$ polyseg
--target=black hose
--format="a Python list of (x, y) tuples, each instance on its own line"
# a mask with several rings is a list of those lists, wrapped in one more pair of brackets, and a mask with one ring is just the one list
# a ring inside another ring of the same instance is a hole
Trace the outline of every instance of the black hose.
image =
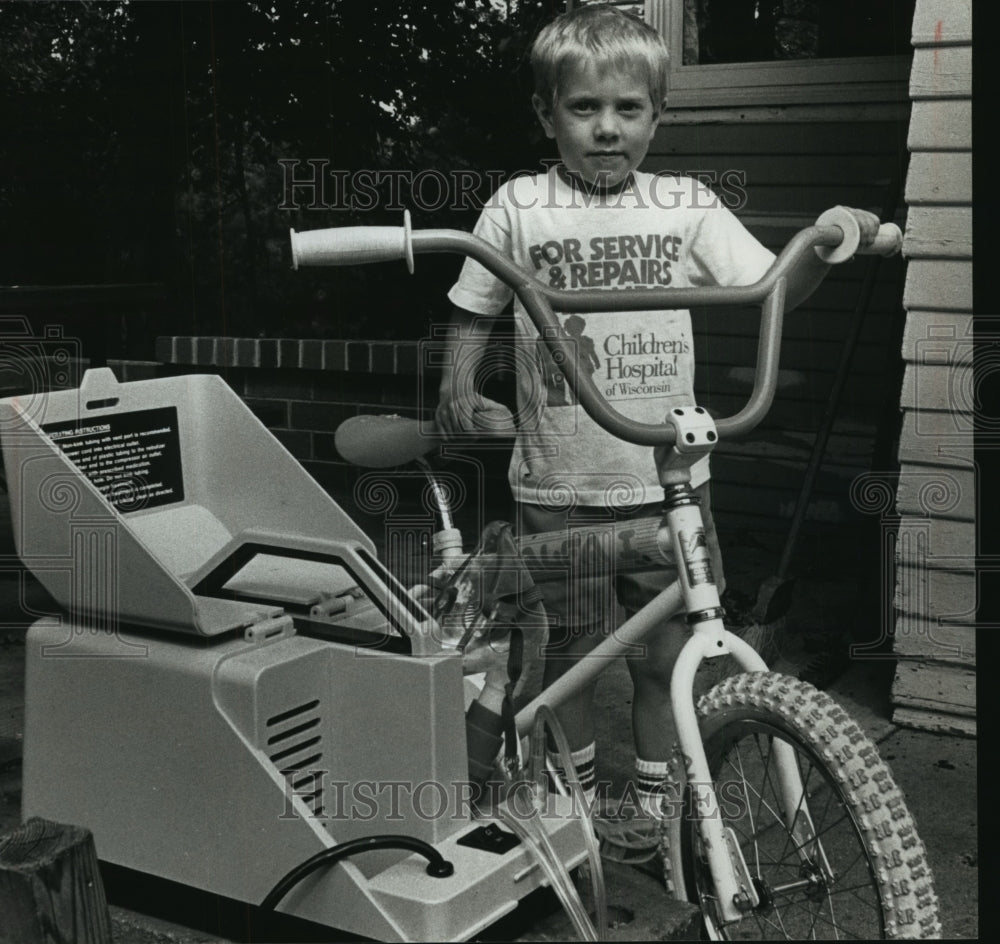
[(291, 889), (309, 874), (324, 865), (332, 865), (344, 858), (363, 852), (384, 849), (407, 849), (425, 856), (428, 860), (427, 874), (437, 878), (450, 877), (454, 872), (454, 865), (448, 861), (430, 844), (414, 837), (394, 834), (387, 834), (354, 839), (320, 851), (291, 870), (277, 883), (264, 899), (260, 907), (272, 911)]

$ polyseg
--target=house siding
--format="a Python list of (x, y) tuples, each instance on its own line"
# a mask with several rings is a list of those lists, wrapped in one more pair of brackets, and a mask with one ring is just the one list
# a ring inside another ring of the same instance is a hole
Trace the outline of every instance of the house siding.
[(900, 401), (903, 419), (899, 450), (900, 477), (895, 509), (900, 518), (896, 550), (895, 619), (893, 649), (898, 661), (892, 691), (893, 721), (919, 728), (965, 734), (976, 734), (975, 625), (977, 586), (975, 564), (976, 477), (973, 461), (972, 291), (971, 54), (971, 0), (918, 0), (913, 27), (914, 58), (910, 86), (913, 114), (907, 141), (911, 156), (905, 191), (908, 211), (903, 253), (908, 262), (904, 298), (907, 317), (901, 353), (906, 366)]
[[(814, 295), (785, 319), (778, 389), (773, 408), (749, 441), (720, 444), (713, 458), (713, 504), (731, 525), (784, 532), (789, 526), (816, 436), (830, 408), (836, 418), (807, 510), (805, 529), (856, 528), (864, 522), (851, 499), (851, 484), (857, 477), (891, 461), (893, 447), (882, 442), (893, 422), (901, 378), (899, 351), (903, 322), (901, 301), (905, 268), (902, 259), (860, 258), (834, 268)], [(909, 116), (908, 102), (863, 105), (822, 104), (750, 109), (684, 109), (668, 112), (652, 143), (645, 169), (693, 174), (706, 181), (764, 244), (777, 253), (797, 230), (809, 225), (827, 208), (842, 204), (890, 215), (903, 224), (901, 184)], [(693, 313), (698, 366), (695, 391), (699, 402), (720, 415), (732, 415), (746, 402), (752, 387), (759, 319), (755, 311), (717, 310)], [(841, 359), (849, 358), (847, 380), (839, 403), (829, 402)], [(848, 349), (851, 324), (857, 306), (864, 304), (855, 345)], [(867, 303), (862, 303), (864, 277), (871, 266), (876, 270)]]

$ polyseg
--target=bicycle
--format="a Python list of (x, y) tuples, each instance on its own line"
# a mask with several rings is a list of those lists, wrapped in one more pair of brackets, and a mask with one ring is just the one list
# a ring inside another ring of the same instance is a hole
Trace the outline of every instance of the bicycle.
[[(930, 868), (904, 798), (873, 743), (837, 703), (805, 682), (772, 673), (752, 646), (725, 629), (718, 591), (703, 545), (701, 512), (690, 488), (690, 465), (724, 437), (749, 433), (765, 415), (775, 394), (786, 279), (793, 267), (814, 250), (833, 265), (862, 252), (894, 254), (902, 239), (896, 226), (884, 223), (872, 245), (863, 248), (852, 215), (837, 207), (794, 236), (762, 279), (752, 286), (646, 289), (627, 292), (563, 291), (546, 288), (476, 237), (451, 230), (411, 231), (408, 214), (402, 227), (353, 227), (292, 234), (293, 265), (341, 265), (405, 259), (412, 271), (414, 253), (453, 252), (470, 256), (514, 289), (582, 407), (603, 429), (628, 442), (672, 450), (663, 467), (664, 515), (651, 542), (676, 560), (679, 579), (602, 642), (591, 659), (582, 660), (516, 714), (517, 735), (525, 736), (539, 723), (551, 723), (551, 708), (671, 617), (684, 612), (693, 633), (679, 656), (671, 680), (671, 701), (682, 760), (675, 772), (684, 796), (683, 815), (669, 819), (669, 871), (675, 895), (699, 905), (710, 938), (937, 937), (941, 934)], [(553, 313), (694, 307), (759, 304), (762, 314), (754, 387), (746, 405), (736, 415), (716, 421), (699, 405), (674, 409), (663, 425), (640, 424), (619, 414), (604, 400), (588, 372), (578, 370), (574, 352)], [(355, 458), (377, 465), (419, 459), (437, 443), (417, 421), (396, 421), (380, 431), (378, 420), (354, 436)], [(730, 655), (743, 671), (720, 682), (694, 705), (694, 678), (702, 660)], [(461, 560), (461, 543), (443, 505), (444, 525), (438, 542), (446, 559)]]

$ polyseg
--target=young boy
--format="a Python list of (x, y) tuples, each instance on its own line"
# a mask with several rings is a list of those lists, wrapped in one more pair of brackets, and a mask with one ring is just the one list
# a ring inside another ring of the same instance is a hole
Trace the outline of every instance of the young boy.
[[(706, 188), (686, 177), (656, 177), (637, 171), (657, 128), (666, 93), (668, 50), (654, 29), (611, 6), (586, 5), (557, 18), (540, 32), (531, 51), (536, 88), (532, 103), (548, 138), (554, 138), (561, 162), (539, 175), (514, 177), (494, 195), (474, 230), (545, 284), (556, 288), (619, 291), (648, 287), (751, 284), (764, 275), (774, 258)], [(530, 534), (632, 516), (660, 516), (663, 496), (652, 449), (620, 442), (598, 427), (576, 402), (519, 302), (515, 307), (517, 343), (517, 437), (509, 470), (518, 531)], [(643, 311), (558, 316), (566, 336), (577, 346), (581, 369), (588, 370), (611, 404), (631, 419), (660, 425), (674, 406), (693, 404), (693, 339), (688, 311)], [(674, 738), (669, 720), (669, 680), (673, 663), (686, 638), (683, 619), (673, 620), (626, 660), (635, 690), (632, 715), (640, 815), (628, 823), (599, 823), (605, 855), (634, 861), (652, 856), (656, 841), (655, 823)], [(615, 599), (630, 615), (676, 578), (668, 569), (636, 574), (539, 582), (551, 627), (545, 674), (547, 684), (589, 653), (614, 625)], [(510, 301), (512, 292), (474, 261), (467, 260), (449, 297), (454, 305), (451, 365), (443, 372), (436, 420), (447, 434), (475, 429), (474, 413), (492, 408), (474, 389), (473, 377), (487, 347), (493, 319)], [(562, 705), (558, 711), (582, 785), (593, 798), (595, 737), (592, 687)], [(709, 504), (707, 460), (692, 467), (692, 486), (699, 496), (717, 580), (723, 573)], [(828, 268), (817, 259), (788, 294), (795, 303), (808, 295)]]

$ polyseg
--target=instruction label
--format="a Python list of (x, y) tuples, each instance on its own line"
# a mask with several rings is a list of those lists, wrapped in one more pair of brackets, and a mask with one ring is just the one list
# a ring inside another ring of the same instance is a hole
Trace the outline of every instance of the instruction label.
[(157, 408), (95, 417), (91, 419), (45, 424), (41, 426), (50, 438), (119, 512), (129, 512), (182, 501), (184, 497), (182, 469), (176, 407)]

